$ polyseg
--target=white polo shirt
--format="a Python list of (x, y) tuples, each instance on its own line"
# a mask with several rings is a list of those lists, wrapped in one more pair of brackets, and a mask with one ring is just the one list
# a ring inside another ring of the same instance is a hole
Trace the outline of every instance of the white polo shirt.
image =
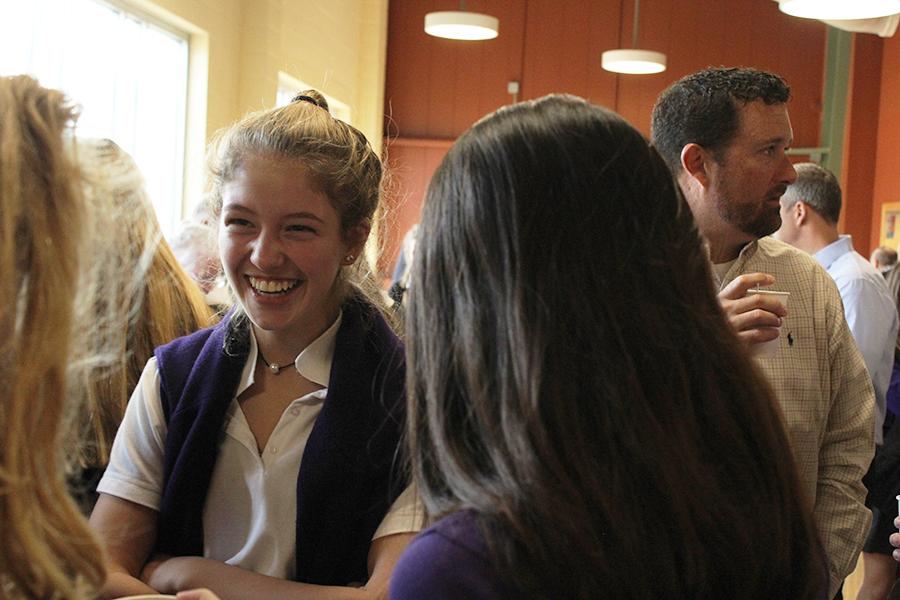
[[(251, 346), (235, 395), (227, 412), (223, 436), (203, 512), (204, 556), (259, 573), (284, 579), (292, 579), (295, 573), (296, 521), (297, 508), (296, 485), (300, 464), (311, 431), (327, 394), (336, 334), (341, 322), (340, 315), (333, 325), (299, 354), (294, 365), (305, 378), (325, 388), (295, 399), (285, 410), (261, 454), (236, 397), (253, 384), (258, 351), (255, 338), (251, 333)], [(159, 374), (155, 357), (149, 360), (133, 393), (112, 448), (109, 465), (98, 486), (98, 491), (158, 510), (161, 501), (166, 424), (160, 398)], [(424, 509), (410, 486), (396, 500), (374, 534), (373, 539), (397, 533), (415, 533), (423, 527)]]

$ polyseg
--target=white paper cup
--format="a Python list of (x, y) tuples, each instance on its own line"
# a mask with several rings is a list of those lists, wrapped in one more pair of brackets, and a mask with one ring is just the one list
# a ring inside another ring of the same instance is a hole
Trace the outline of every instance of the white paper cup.
[[(777, 354), (780, 344), (781, 336), (779, 330), (779, 336), (770, 341), (753, 345), (751, 351), (754, 356), (765, 357), (770, 357)], [(786, 310), (790, 292), (761, 289), (751, 289), (746, 294), (746, 296), (757, 294), (761, 294), (773, 297), (777, 299)]]

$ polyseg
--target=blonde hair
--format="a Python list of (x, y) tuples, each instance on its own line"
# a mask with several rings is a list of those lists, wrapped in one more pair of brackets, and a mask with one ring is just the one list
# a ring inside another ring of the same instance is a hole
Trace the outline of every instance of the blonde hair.
[[(212, 190), (209, 201), (214, 215), (218, 218), (221, 212), (223, 186), (231, 180), (247, 156), (256, 156), (298, 160), (320, 186), (340, 216), (342, 233), (346, 235), (355, 227), (363, 224), (371, 226), (383, 218), (380, 201), (384, 182), (384, 171), (382, 162), (361, 131), (330, 115), (327, 102), (318, 91), (308, 90), (297, 95), (289, 106), (251, 113), (230, 127), (218, 133), (211, 147), (209, 156)], [(378, 266), (361, 257), (351, 265), (344, 267), (339, 275), (345, 296), (353, 288), (363, 293), (375, 306), (385, 309), (376, 272)], [(367, 244), (375, 250), (368, 254), (378, 256), (376, 236), (370, 236)]]
[(82, 238), (83, 206), (77, 170), (66, 154), (64, 136), (74, 124), (77, 113), (60, 92), (44, 89), (29, 77), (0, 77), (0, 273), (0, 325), (4, 333), (0, 342), (0, 448), (0, 597), (55, 598), (73, 599), (91, 597), (105, 578), (101, 551), (66, 488), (60, 442), (66, 408), (65, 386)]
[(71, 394), (85, 394), (86, 411), (82, 414), (79, 464), (84, 467), (106, 467), (113, 439), (124, 415), (125, 407), (145, 365), (156, 347), (213, 323), (212, 312), (199, 288), (179, 264), (162, 234), (140, 172), (131, 157), (110, 140), (78, 139), (74, 149), (82, 172), (85, 196), (93, 214), (104, 215), (95, 225), (104, 225), (91, 244), (92, 260), (80, 294), (85, 298), (79, 305), (78, 321), (103, 330), (83, 341), (76, 353), (82, 362), (70, 384)]

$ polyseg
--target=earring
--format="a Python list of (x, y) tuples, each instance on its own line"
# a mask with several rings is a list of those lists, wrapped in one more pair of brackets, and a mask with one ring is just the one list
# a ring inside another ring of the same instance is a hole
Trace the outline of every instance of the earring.
[(345, 263), (349, 265), (353, 263), (356, 257), (352, 254), (348, 254), (345, 258)]

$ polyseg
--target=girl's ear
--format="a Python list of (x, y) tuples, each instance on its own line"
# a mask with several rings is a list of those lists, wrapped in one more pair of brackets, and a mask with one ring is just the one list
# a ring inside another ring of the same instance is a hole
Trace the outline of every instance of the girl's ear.
[(345, 237), (345, 241), (347, 245), (346, 254), (343, 262), (346, 264), (353, 264), (361, 254), (369, 235), (371, 228), (371, 223), (367, 220), (347, 230)]

